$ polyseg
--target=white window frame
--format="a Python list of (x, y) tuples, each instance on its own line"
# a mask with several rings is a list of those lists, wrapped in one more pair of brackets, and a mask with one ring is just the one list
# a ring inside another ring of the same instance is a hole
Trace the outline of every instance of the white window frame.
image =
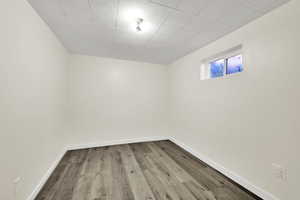
[(202, 80), (213, 79), (217, 79), (215, 78), (211, 78), (210, 75), (210, 63), (220, 60), (224, 59), (225, 63), (225, 67), (223, 76), (216, 78), (220, 78), (232, 75), (233, 74), (227, 74), (227, 60), (232, 57), (240, 55), (242, 55), (243, 67), (244, 67), (245, 60), (244, 57), (242, 45), (238, 45), (238, 46), (232, 48), (205, 59), (202, 62), (200, 73), (200, 79)]

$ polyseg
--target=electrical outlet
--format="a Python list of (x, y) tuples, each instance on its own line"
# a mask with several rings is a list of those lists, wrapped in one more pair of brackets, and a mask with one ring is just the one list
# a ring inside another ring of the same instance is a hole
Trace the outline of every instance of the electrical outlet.
[(286, 169), (280, 165), (276, 164), (273, 163), (272, 166), (273, 170), (273, 174), (275, 178), (282, 181), (286, 181), (287, 179), (287, 169)]

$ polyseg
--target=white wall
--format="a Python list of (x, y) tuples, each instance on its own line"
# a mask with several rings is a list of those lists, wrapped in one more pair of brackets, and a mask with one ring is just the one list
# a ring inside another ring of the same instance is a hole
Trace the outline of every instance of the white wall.
[[(169, 75), (166, 66), (111, 59), (73, 55), (68, 66), (69, 56), (53, 34), (25, 0), (3, 0), (0, 4), (0, 22), (1, 26), (0, 47), (0, 186), (0, 199), (13, 200), (13, 179), (19, 176), (23, 179), (18, 188), (18, 200), (23, 200), (30, 194), (56, 158), (67, 144), (84, 144), (123, 139), (162, 136), (168, 134), (168, 105), (171, 104), (172, 127), (170, 135), (181, 141), (249, 180), (256, 185), (278, 196), (283, 200), (294, 200), (298, 198), (297, 189), (300, 164), (297, 153), (299, 149), (298, 145), (300, 125), (297, 121), (299, 110), (299, 70), (297, 59), (300, 42), (299, 35), (300, 2), (296, 0), (229, 35), (179, 60), (170, 66)], [(200, 60), (239, 44), (244, 44), (245, 69), (243, 73), (224, 79), (200, 81)], [(278, 163), (288, 168), (288, 180), (280, 183), (272, 177), (271, 163)], [(65, 116), (67, 95), (69, 116)], [(68, 121), (70, 126), (68, 136), (65, 132)]]
[[(172, 111), (172, 136), (224, 166), (240, 175), (256, 185), (276, 195), (283, 200), (291, 200), (300, 199), (298, 190), (300, 176), (299, 172), (300, 166), (299, 156), (300, 126), (299, 119), (300, 103), (300, 69), (299, 64), (300, 28), (299, 24), (300, 14), (300, 1), (294, 0), (286, 5), (229, 35), (175, 62), (169, 67)], [(200, 60), (240, 44), (244, 44), (245, 69), (243, 73), (226, 78), (200, 81)], [(277, 181), (272, 175), (271, 163), (278, 163), (288, 168), (288, 180), (284, 182)]]
[(67, 53), (47, 26), (28, 4), (26, 0), (0, 0), (0, 22), (1, 26), (0, 43), (0, 154), (0, 200), (13, 200), (13, 179), (20, 176), (22, 179), (18, 188), (18, 200), (24, 200), (31, 193), (47, 170), (56, 158), (61, 152), (63, 147), (66, 142), (62, 129), (66, 99), (66, 91)]
[(167, 126), (166, 122), (167, 112), (167, 66), (143, 63), (121, 60), (74, 55), (71, 59), (69, 70), (70, 108), (70, 119), (72, 120), (70, 138), (70, 144), (74, 145), (100, 143), (105, 141), (141, 138), (165, 135)]

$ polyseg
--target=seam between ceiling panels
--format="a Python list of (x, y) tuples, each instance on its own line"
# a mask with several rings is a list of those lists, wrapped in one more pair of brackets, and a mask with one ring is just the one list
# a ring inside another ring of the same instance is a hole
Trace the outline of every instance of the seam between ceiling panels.
[[(167, 8), (178, 12), (182, 12), (178, 7), (180, 3), (181, 2), (184, 0), (178, 0), (177, 5), (175, 7), (171, 7), (167, 5), (162, 4), (154, 1), (155, 0), (148, 0), (149, 3), (157, 5), (161, 7)], [(145, 47), (147, 47), (147, 43), (148, 44), (152, 41), (155, 36), (160, 30), (162, 26), (166, 23), (170, 16), (171, 15), (167, 15), (163, 21), (159, 24), (158, 28), (155, 32), (146, 42)]]

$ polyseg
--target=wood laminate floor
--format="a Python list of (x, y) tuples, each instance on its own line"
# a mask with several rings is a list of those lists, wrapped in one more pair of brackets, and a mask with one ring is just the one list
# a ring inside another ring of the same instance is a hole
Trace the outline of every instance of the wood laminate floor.
[(104, 147), (72, 151), (68, 151), (35, 200), (251, 200), (260, 199), (242, 189), (242, 188), (173, 143), (169, 141), (142, 143)]

